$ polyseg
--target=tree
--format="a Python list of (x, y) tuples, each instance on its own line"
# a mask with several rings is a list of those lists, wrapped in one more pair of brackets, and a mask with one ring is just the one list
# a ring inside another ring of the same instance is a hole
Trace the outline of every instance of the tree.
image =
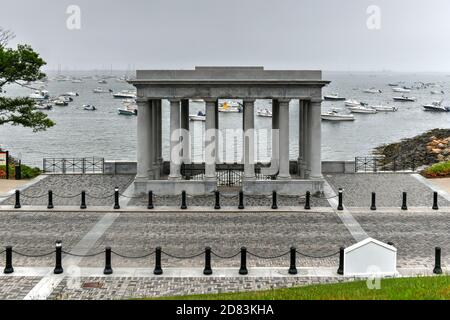
[[(3, 87), (10, 84), (21, 84), (21, 82), (33, 82), (44, 78), (45, 74), (40, 69), (47, 63), (28, 45), (18, 45), (16, 49), (8, 48), (7, 43), (15, 36), (11, 32), (0, 27), (0, 94), (3, 92)], [(7, 97), (0, 95), (0, 124), (20, 125), (31, 128), (35, 131), (43, 131), (53, 126), (54, 122), (48, 118), (46, 114), (37, 110), (35, 106), (35, 102), (31, 99), (22, 97), (16, 98)]]

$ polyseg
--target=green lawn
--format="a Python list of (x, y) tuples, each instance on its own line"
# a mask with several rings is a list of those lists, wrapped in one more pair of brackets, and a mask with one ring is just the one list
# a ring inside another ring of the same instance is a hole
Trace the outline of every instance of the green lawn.
[(409, 278), (387, 279), (381, 280), (380, 290), (369, 290), (365, 281), (359, 281), (335, 284), (314, 285), (302, 287), (289, 288), (252, 292), (230, 293), (203, 295), (167, 297), (161, 299), (190, 300), (368, 300), (450, 300), (450, 276), (437, 276), (433, 277), (423, 277)]

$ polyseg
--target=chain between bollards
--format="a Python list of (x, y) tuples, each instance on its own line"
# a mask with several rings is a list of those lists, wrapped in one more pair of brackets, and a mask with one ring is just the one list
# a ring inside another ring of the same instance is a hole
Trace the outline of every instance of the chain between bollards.
[(6, 261), (4, 271), (5, 274), (11, 274), (15, 271), (14, 270), (12, 263), (12, 247), (10, 246), (8, 246), (4, 249), (6, 249), (5, 254), (6, 252)]
[(62, 243), (61, 241), (57, 241), (55, 244), (55, 250), (56, 248), (55, 255), (55, 263), (54, 274), (61, 274), (63, 273), (62, 260)]
[(15, 193), (15, 204), (14, 208), (16, 209), (20, 209), (21, 208), (20, 197), (20, 190), (16, 190)]
[(311, 208), (310, 201), (311, 195), (310, 191), (307, 191), (306, 194), (305, 198), (305, 202), (304, 209), (306, 210), (310, 210)]
[(296, 266), (296, 249), (295, 247), (291, 247), (290, 250), (290, 267), (288, 272), (289, 274), (294, 275), (298, 273)]
[(442, 274), (441, 261), (441, 249), (440, 247), (436, 247), (435, 250), (435, 265), (433, 271), (434, 274)]
[(111, 247), (107, 246), (105, 249), (105, 265), (104, 272), (102, 272), (106, 275), (109, 275), (113, 273), (112, 266), (111, 251)]
[(155, 265), (154, 272), (152, 272), (156, 275), (162, 275), (163, 273), (163, 271), (161, 265), (161, 257), (162, 249), (161, 247), (157, 247), (155, 251)]
[(212, 272), (211, 263), (211, 249), (210, 247), (206, 247), (205, 250), (205, 265), (203, 273), (205, 275), (210, 275), (214, 272)]
[(242, 275), (246, 275), (248, 274), (247, 265), (247, 249), (246, 247), (242, 247), (241, 250), (241, 265), (239, 270), (239, 274)]

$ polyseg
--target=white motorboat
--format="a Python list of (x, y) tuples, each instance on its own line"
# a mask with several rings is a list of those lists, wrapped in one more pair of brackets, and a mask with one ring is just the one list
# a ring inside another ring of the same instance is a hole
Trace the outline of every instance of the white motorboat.
[(378, 89), (372, 88), (368, 89), (363, 90), (364, 93), (369, 93), (373, 94), (382, 93), (382, 91)]
[(399, 111), (397, 110), (399, 109), (394, 106), (389, 106), (377, 105), (375, 106), (371, 106), (371, 108), (372, 108), (379, 112), (394, 112)]
[(332, 110), (332, 111), (322, 114), (321, 117), (322, 120), (331, 121), (354, 121), (355, 119), (353, 115), (349, 114), (339, 114), (336, 110)]
[(450, 107), (443, 106), (442, 103), (444, 101), (435, 101), (430, 104), (424, 105), (423, 104), (423, 109), (424, 107), (425, 111), (444, 112), (448, 112), (450, 111)]
[(443, 90), (439, 91), (434, 90), (430, 92), (432, 93), (430, 94), (445, 94), (445, 92)]
[(405, 102), (415, 102), (416, 100), (416, 98), (414, 97), (410, 97), (403, 95), (402, 96), (394, 97), (393, 99), (394, 101)]
[(80, 79), (73, 79), (71, 82), (75, 84), (83, 83), (84, 81)]
[(393, 87), (398, 87), (399, 85), (399, 83), (389, 83), (388, 86)]
[(79, 96), (79, 93), (75, 92), (67, 92), (60, 95), (63, 96), (67, 96), (71, 97), (75, 96)]
[(263, 117), (272, 117), (272, 112), (266, 108), (264, 109), (258, 109), (256, 113), (258, 115), (256, 116)]
[(201, 111), (197, 111), (199, 112), (195, 115), (189, 115), (189, 119), (192, 121), (206, 121), (206, 115)]
[(121, 107), (123, 108), (119, 108), (118, 111), (119, 115), (126, 115), (128, 116), (137, 115), (138, 111), (137, 109), (130, 107)]
[(53, 107), (52, 104), (40, 102), (34, 105), (34, 106), (36, 110), (52, 110)]
[(45, 100), (49, 99), (49, 92), (45, 90), (36, 90), (34, 93), (29, 95), (28, 98), (35, 100)]
[(232, 102), (228, 101), (219, 105), (218, 110), (219, 112), (226, 113), (240, 113), (242, 110), (242, 108), (240, 104), (236, 102)]
[(345, 101), (345, 106), (350, 107), (356, 107), (362, 105), (363, 103), (358, 101), (354, 99), (350, 99)]
[(396, 87), (392, 89), (394, 92), (403, 93), (407, 93), (411, 92), (411, 89), (404, 87)]
[(370, 114), (376, 114), (377, 112), (377, 110), (373, 109), (373, 108), (361, 105), (359, 106), (351, 107), (347, 108), (353, 113)]
[(336, 93), (330, 93), (332, 94), (325, 95), (324, 98), (325, 100), (336, 101), (342, 101), (346, 99), (342, 97), (341, 97)]
[(95, 106), (91, 105), (83, 105), (83, 109), (87, 111), (95, 111), (97, 110)]
[(108, 82), (106, 80), (102, 79), (103, 80), (99, 80), (98, 83), (101, 84), (107, 84)]
[(111, 89), (107, 90), (99, 87), (95, 89), (94, 88), (93, 93), (112, 93), (112, 90)]
[(52, 102), (56, 105), (54, 106), (68, 106), (69, 103), (66, 101), (62, 99), (57, 99)]
[(113, 96), (114, 98), (123, 99), (136, 99), (137, 97), (136, 92), (131, 90), (124, 90), (117, 93), (114, 93)]

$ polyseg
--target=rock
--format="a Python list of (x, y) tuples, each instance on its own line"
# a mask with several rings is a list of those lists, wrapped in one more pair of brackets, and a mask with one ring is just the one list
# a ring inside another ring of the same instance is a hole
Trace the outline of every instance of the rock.
[(445, 158), (442, 154), (438, 154), (437, 156), (437, 160), (440, 162), (444, 161), (445, 159)]
[(446, 147), (446, 143), (444, 146), (444, 142), (443, 144), (442, 142), (438, 144), (438, 148), (444, 149)]
[(435, 148), (430, 151), (435, 154), (440, 154), (441, 153), (441, 149), (437, 148)]

